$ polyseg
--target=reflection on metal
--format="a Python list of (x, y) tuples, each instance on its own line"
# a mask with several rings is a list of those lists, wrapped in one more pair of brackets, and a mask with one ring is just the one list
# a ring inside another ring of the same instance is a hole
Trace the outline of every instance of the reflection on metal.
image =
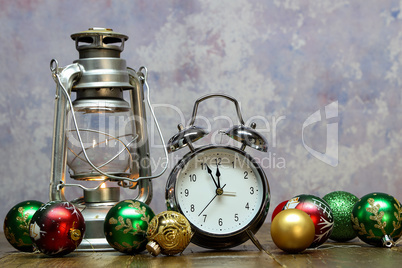
[(245, 125), (240, 125), (234, 126), (228, 130), (223, 132), (223, 133), (237, 141), (243, 144), (243, 151), (245, 146), (248, 146), (252, 148), (260, 151), (267, 152), (268, 150), (268, 144), (265, 138), (260, 134), (256, 131), (254, 129), (256, 125), (252, 123), (251, 127), (243, 126)]
[(190, 148), (190, 150), (194, 151), (194, 148), (192, 147), (192, 143), (207, 135), (208, 133), (205, 129), (196, 126), (192, 126), (185, 128), (180, 124), (178, 127), (179, 128), (179, 132), (172, 137), (168, 142), (167, 145), (167, 149), (169, 153), (176, 151), (188, 145)]

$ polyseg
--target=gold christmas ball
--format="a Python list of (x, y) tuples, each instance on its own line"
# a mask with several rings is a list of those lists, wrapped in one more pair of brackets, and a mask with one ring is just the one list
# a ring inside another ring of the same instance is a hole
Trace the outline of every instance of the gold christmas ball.
[(301, 252), (311, 245), (314, 239), (315, 233), (315, 227), (313, 222), (309, 215), (305, 212), (301, 210), (297, 209), (288, 209), (282, 211), (276, 215), (271, 224), (271, 234), (273, 241), (277, 247), (281, 249), (286, 252), (293, 253)]
[(147, 232), (148, 243), (146, 248), (152, 255), (156, 256), (160, 253), (167, 255), (174, 255), (180, 253), (187, 247), (190, 242), (191, 238), (193, 234), (190, 224), (186, 218), (181, 214), (177, 212), (173, 211), (166, 211), (158, 214), (152, 219), (148, 227)]

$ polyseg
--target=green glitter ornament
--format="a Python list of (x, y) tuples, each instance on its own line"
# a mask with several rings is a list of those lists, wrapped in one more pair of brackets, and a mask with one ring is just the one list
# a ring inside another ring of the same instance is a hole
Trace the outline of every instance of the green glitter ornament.
[(350, 219), (353, 208), (355, 204), (359, 199), (354, 195), (350, 193), (343, 191), (334, 191), (324, 196), (323, 198), (329, 205), (333, 213), (334, 219), (334, 225), (333, 230), (329, 238), (336, 241), (341, 242), (349, 241), (357, 236), (352, 226)]
[(125, 200), (118, 203), (110, 209), (105, 218), (104, 225), (104, 230), (105, 236), (109, 244), (115, 249), (121, 252), (131, 254), (139, 253), (145, 250), (147, 242), (146, 233), (149, 223), (155, 215), (151, 208), (144, 203), (136, 200)]
[(29, 201), (24, 201), (17, 204), (10, 210), (6, 216), (3, 227), (4, 229), (4, 233), (9, 243), (15, 248), (20, 251), (27, 252), (33, 252), (34, 248), (29, 233), (29, 226), (31, 219), (34, 214), (44, 203), (39, 201), (31, 200), (27, 200)]
[(398, 240), (402, 233), (402, 209), (399, 201), (392, 196), (384, 193), (380, 193), (376, 192), (363, 196), (354, 206), (351, 217), (352, 223), (357, 235), (362, 241), (375, 246), (391, 247), (395, 245), (394, 241)]

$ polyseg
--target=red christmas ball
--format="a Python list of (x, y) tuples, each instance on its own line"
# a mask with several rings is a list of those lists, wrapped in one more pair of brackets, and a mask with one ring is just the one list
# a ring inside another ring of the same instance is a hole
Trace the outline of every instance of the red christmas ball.
[(316, 247), (324, 243), (328, 239), (332, 232), (334, 223), (334, 219), (332, 211), (330, 207), (327, 202), (320, 198), (316, 196), (312, 195), (306, 195), (302, 194), (304, 195), (299, 195), (289, 200), (285, 205), (284, 210), (294, 208), (299, 209), (307, 213), (311, 218), (315, 226), (315, 237), (313, 243), (309, 247), (311, 248)]
[(60, 256), (65, 255), (75, 250), (81, 242), (85, 231), (85, 222), (82, 214), (74, 205), (68, 202), (56, 201), (50, 201), (37, 210), (33, 216), (30, 223), (30, 236), (33, 243), (42, 253), (53, 256)]
[(271, 221), (272, 222), (276, 215), (283, 210), (284, 206), (286, 205), (289, 200), (285, 200), (287, 201), (284, 201), (277, 205), (277, 206), (274, 210), (272, 214)]

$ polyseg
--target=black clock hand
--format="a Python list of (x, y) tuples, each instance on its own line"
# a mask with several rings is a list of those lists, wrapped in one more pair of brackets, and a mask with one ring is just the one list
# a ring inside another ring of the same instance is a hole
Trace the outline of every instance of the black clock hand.
[(220, 178), (221, 174), (219, 170), (219, 166), (217, 163), (216, 176), (218, 181), (217, 184), (217, 188), (220, 188)]
[(210, 201), (199, 214), (198, 216), (200, 216), (203, 212), (212, 202), (216, 197), (218, 194), (215, 194), (214, 196)]
[[(202, 216), (201, 215), (205, 210), (212, 202), (212, 201), (217, 197), (215, 196), (222, 195), (223, 191), (223, 188), (227, 185), (225, 184), (222, 188), (218, 188), (215, 195), (214, 196), (204, 208), (199, 214), (198, 216)], [(218, 191), (219, 190), (221, 191)]]
[(218, 185), (214, 178), (212, 174), (212, 172), (210, 168), (209, 168), (207, 164), (205, 164), (205, 165), (207, 169), (207, 171), (211, 177), (216, 187), (219, 188), (219, 183)]

